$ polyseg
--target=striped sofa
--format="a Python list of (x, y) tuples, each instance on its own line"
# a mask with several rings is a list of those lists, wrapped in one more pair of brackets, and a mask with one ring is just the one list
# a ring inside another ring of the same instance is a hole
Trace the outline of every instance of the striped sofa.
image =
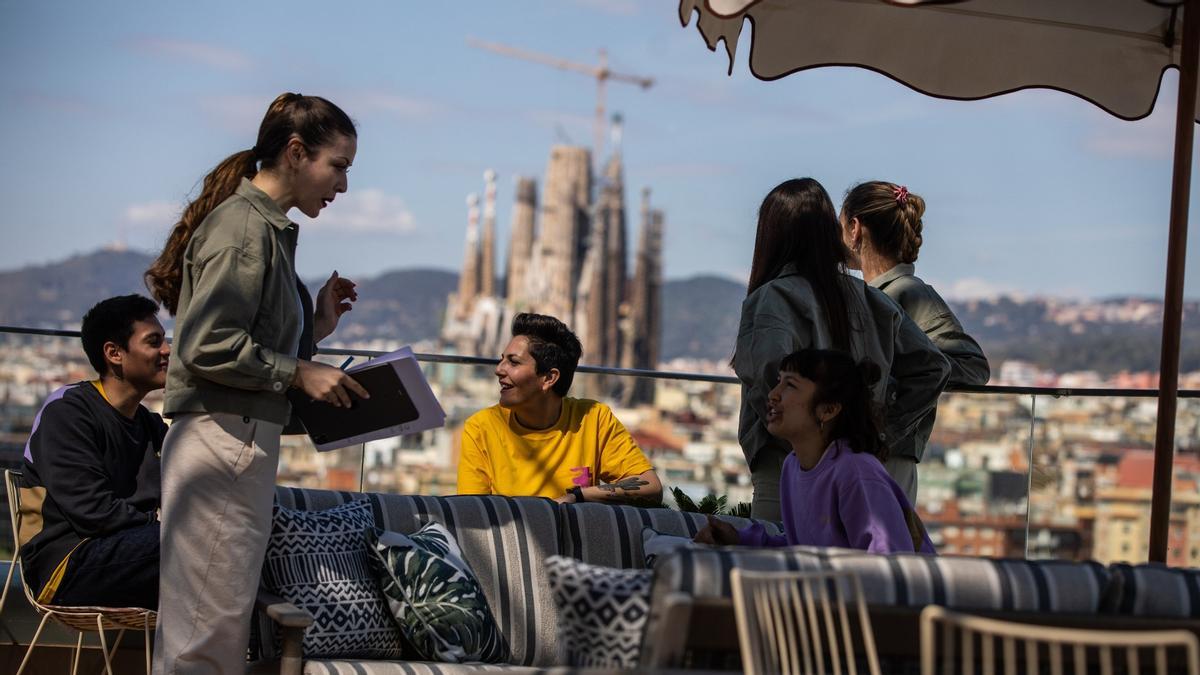
[[(730, 571), (735, 568), (766, 571), (849, 570), (859, 577), (875, 628), (877, 648), (888, 672), (919, 672), (919, 611), (932, 604), (980, 615), (1055, 626), (1122, 630), (1184, 628), (1200, 636), (1200, 569), (1181, 569), (1152, 564), (1106, 566), (1094, 561), (1032, 560), (902, 554), (881, 555), (846, 549), (811, 547), (763, 549), (727, 548), (685, 548), (657, 560), (647, 635), (659, 638), (645, 643), (642, 655), (643, 663), (672, 664), (685, 660), (695, 663), (731, 665), (726, 653), (737, 650), (736, 639), (723, 638), (736, 630), (729, 615)], [(699, 635), (683, 636), (698, 623), (690, 616), (701, 616)], [(665, 625), (678, 628), (676, 632), (664, 630)], [(698, 647), (707, 654), (691, 653)]]
[[(1185, 627), (1200, 633), (1200, 570), (1181, 570), (1147, 565), (1106, 567), (1096, 562), (1040, 561), (909, 554), (877, 555), (854, 550), (811, 547), (755, 549), (729, 548), (684, 548), (657, 558), (651, 611), (640, 661), (646, 666), (681, 664), (688, 613), (681, 622), (678, 604), (720, 606), (719, 621), (692, 622), (701, 635), (688, 639), (729, 643), (736, 651), (736, 630), (720, 622), (729, 619), (729, 571), (736, 567), (761, 570), (839, 569), (856, 571), (871, 609), (881, 652), (895, 646), (900, 659), (913, 657), (916, 644), (916, 616), (925, 605), (937, 604), (960, 610), (1049, 623), (1117, 627)], [(544, 559), (558, 554), (605, 567), (644, 568), (643, 530), (649, 528), (666, 535), (692, 537), (705, 523), (704, 516), (668, 510), (594, 504), (559, 505), (548, 499), (471, 496), (437, 497), (345, 492), (278, 487), (279, 505), (300, 510), (320, 510), (365, 497), (370, 501), (379, 528), (408, 533), (434, 520), (452, 532), (478, 579), (511, 650), (511, 664), (496, 666), (350, 660), (302, 660), (297, 639), (289, 648), (296, 657), (275, 671), (312, 674), (455, 674), (498, 670), (519, 673), (551, 673), (564, 662), (556, 636), (559, 613), (551, 596)], [(741, 528), (751, 520), (726, 518)], [(770, 533), (779, 533), (776, 524), (764, 523)]]
[[(553, 555), (569, 556), (596, 565), (629, 568), (643, 568), (642, 531), (646, 526), (667, 534), (691, 537), (705, 524), (704, 516), (665, 509), (650, 509), (589, 503), (564, 506), (544, 498), (516, 498), (489, 496), (459, 496), (439, 497), (329, 491), (279, 486), (275, 496), (282, 507), (304, 510), (320, 510), (365, 497), (370, 500), (378, 528), (408, 533), (433, 520), (442, 524), (456, 537), (466, 561), (479, 579), (498, 623), (511, 648), (511, 666), (495, 666), (350, 660), (306, 660), (285, 664), (281, 670), (326, 675), (341, 674), (435, 673), (450, 674), (499, 670), (521, 673), (541, 672), (564, 663), (556, 638), (558, 611), (551, 596), (544, 560)], [(299, 644), (283, 645), (283, 652), (299, 654)], [(748, 519), (732, 519), (739, 527), (750, 523)], [(771, 531), (779, 532), (775, 524), (766, 524)]]

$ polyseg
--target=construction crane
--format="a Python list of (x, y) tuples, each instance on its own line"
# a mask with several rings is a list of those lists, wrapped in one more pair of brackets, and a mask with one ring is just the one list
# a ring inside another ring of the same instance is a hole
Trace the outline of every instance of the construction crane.
[(655, 82), (652, 78), (611, 71), (607, 63), (607, 52), (603, 49), (599, 50), (599, 63), (595, 65), (580, 63), (537, 52), (468, 37), (467, 42), (469, 46), (511, 57), (521, 59), (587, 75), (592, 77), (596, 80), (597, 92), (594, 125), (594, 161), (599, 162), (604, 143), (606, 82), (610, 80), (637, 85), (644, 89), (650, 88)]

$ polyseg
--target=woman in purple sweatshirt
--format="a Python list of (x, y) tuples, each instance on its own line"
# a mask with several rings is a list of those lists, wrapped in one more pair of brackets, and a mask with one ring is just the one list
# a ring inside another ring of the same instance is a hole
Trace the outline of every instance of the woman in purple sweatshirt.
[(926, 531), (902, 490), (882, 466), (888, 450), (882, 443), (879, 424), (872, 406), (870, 387), (880, 376), (880, 368), (868, 360), (857, 363), (844, 351), (805, 349), (786, 356), (780, 364), (780, 380), (768, 395), (766, 417), (768, 432), (790, 443), (792, 450), (783, 465), (780, 489), (784, 535), (770, 535), (757, 523), (741, 530), (710, 516), (708, 525), (696, 535), (697, 542), (722, 545), (769, 546), (808, 545), (853, 548), (879, 553), (910, 552), (937, 554)]

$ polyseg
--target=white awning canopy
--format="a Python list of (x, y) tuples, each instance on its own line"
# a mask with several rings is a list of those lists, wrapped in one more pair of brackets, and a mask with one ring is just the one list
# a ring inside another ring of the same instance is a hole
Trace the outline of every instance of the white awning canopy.
[(686, 27), (698, 13), (697, 27), (712, 51), (724, 40), (732, 73), (733, 59), (744, 27), (751, 26), (749, 68), (756, 77), (770, 81), (807, 68), (835, 65), (863, 67), (880, 72), (922, 93), (948, 99), (979, 99), (1031, 87), (1054, 88), (1084, 98), (1120, 118), (1135, 119), (1147, 116), (1153, 108), (1164, 69), (1180, 65), (1183, 3), (1145, 0), (982, 0), (889, 2), (882, 0), (680, 0), (679, 17)]

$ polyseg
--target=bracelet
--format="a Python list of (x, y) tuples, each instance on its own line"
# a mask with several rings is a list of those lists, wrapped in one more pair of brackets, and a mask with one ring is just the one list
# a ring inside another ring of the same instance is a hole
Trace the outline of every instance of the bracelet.
[(586, 501), (583, 494), (582, 487), (578, 486), (573, 486), (565, 492), (574, 495), (576, 503), (583, 503)]

